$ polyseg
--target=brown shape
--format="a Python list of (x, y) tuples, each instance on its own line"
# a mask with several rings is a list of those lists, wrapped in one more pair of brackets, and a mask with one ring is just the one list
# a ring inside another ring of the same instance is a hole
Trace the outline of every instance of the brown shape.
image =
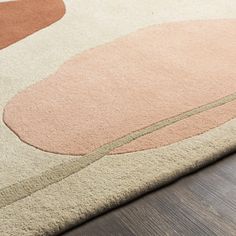
[[(46, 79), (39, 82), (16, 95), (5, 107), (4, 118), (5, 123), (24, 141), (38, 148), (51, 152), (67, 154), (84, 154), (104, 144), (149, 125), (222, 98), (236, 91), (236, 69), (235, 65), (236, 57), (236, 20), (211, 20), (209, 21), (196, 21), (166, 24), (145, 28), (111, 43), (86, 51), (67, 62), (53, 75)], [(131, 152), (168, 144), (206, 131), (227, 121), (236, 115), (235, 102), (231, 102), (225, 105), (179, 122), (174, 125), (141, 138), (112, 152), (114, 153)], [(157, 135), (160, 131), (164, 135)]]
[(44, 28), (48, 26), (61, 18), (65, 13), (65, 8), (63, 0), (20, 0), (18, 1), (13, 1), (0, 3), (0, 49), (4, 48), (39, 30)]

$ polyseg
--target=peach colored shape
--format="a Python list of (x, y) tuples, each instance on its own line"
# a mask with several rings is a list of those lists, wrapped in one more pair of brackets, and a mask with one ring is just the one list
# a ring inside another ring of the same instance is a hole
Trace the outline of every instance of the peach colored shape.
[[(148, 125), (221, 98), (236, 91), (236, 20), (208, 20), (165, 24), (146, 28), (102, 46), (87, 51), (66, 62), (55, 74), (46, 79), (39, 82), (16, 95), (5, 107), (4, 118), (5, 123), (24, 141), (38, 148), (51, 152), (67, 154), (84, 154), (102, 145)], [(127, 152), (140, 150), (165, 145), (208, 130), (225, 122), (236, 115), (235, 104), (232, 102), (201, 115), (184, 120), (171, 127), (161, 131), (162, 135), (158, 135), (158, 131), (141, 139), (117, 149), (113, 153)], [(199, 125), (193, 125), (198, 121)]]
[(18, 1), (13, 1), (0, 3), (0, 49), (4, 48), (33, 33), (43, 28), (44, 28), (58, 20), (65, 14), (65, 8), (63, 0), (20, 0)]

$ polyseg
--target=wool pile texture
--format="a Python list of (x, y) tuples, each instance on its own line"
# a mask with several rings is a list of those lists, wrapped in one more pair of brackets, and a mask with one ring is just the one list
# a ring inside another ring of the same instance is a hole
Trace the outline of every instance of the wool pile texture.
[(0, 231), (2, 236), (57, 235), (92, 218), (173, 181), (236, 151), (236, 2), (232, 0), (147, 0), (121, 0), (115, 1), (101, 0), (34, 0), (6, 1), (0, 0), (0, 129)]

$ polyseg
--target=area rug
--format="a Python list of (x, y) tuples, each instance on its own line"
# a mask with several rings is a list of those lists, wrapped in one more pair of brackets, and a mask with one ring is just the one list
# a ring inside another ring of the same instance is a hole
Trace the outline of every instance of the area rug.
[(138, 0), (120, 1), (54, 0), (49, 1), (21, 0), (19, 1), (0, 1), (0, 108), (1, 113), (0, 130), (0, 229), (1, 235), (57, 235), (94, 217), (150, 191), (162, 186), (236, 151), (236, 1), (211, 0), (145, 1)]

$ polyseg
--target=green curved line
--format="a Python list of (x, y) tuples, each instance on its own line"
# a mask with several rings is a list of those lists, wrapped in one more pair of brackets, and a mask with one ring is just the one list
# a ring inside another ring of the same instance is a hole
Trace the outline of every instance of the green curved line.
[(0, 190), (0, 208), (4, 207), (13, 203), (28, 196), (33, 193), (46, 187), (52, 184), (56, 183), (73, 174), (83, 169), (92, 163), (98, 160), (108, 154), (113, 150), (124, 145), (129, 143), (138, 138), (151, 133), (160, 129), (178, 122), (192, 116), (209, 110), (223, 105), (232, 101), (236, 100), (236, 93), (234, 93), (212, 102), (198, 107), (169, 118), (159, 121), (141, 129), (133, 132), (115, 140), (111, 142), (101, 146), (93, 151), (83, 156), (76, 160), (72, 160), (62, 164), (57, 165), (44, 172), (40, 174), (1, 189)]

